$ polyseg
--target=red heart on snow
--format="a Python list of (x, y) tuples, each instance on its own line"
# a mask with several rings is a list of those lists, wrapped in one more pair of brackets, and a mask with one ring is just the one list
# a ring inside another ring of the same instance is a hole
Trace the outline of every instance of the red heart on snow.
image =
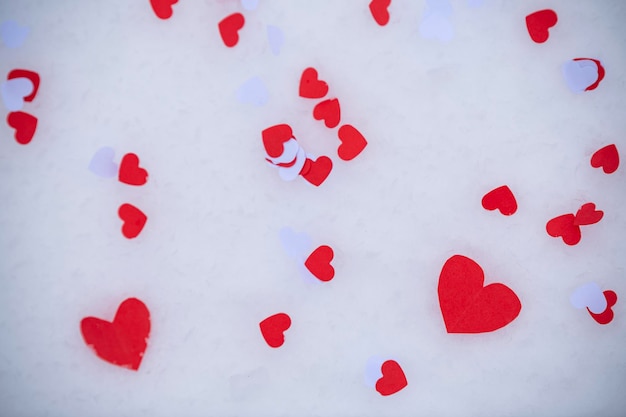
[(7, 118), (7, 122), (9, 126), (15, 129), (15, 138), (18, 143), (24, 145), (28, 144), (32, 139), (35, 133), (37, 127), (38, 119), (30, 114), (20, 111), (15, 112), (10, 112)]
[(323, 81), (318, 79), (318, 74), (315, 68), (306, 68), (303, 72), (301, 78), (299, 88), (299, 95), (304, 98), (310, 98), (315, 99), (324, 97), (328, 92), (328, 87), (327, 83)]
[(460, 255), (454, 255), (445, 262), (439, 278), (438, 290), (440, 306), (445, 324), (448, 333), (477, 333), (490, 332), (503, 327), (511, 322), (520, 314), (521, 304), (516, 294), (508, 287), (500, 283), (491, 284), (484, 286), (484, 274), (482, 269), (475, 261)]
[(596, 207), (594, 203), (587, 203), (582, 205), (576, 214), (574, 224), (577, 225), (589, 225), (597, 223), (602, 219), (603, 215), (603, 211), (595, 210)]
[(150, 0), (151, 5), (154, 12), (158, 18), (163, 19), (169, 19), (173, 13), (172, 6), (178, 2), (178, 0)]
[(575, 61), (580, 61), (587, 60), (592, 61), (597, 65), (598, 71), (598, 77), (596, 81), (585, 89), (585, 91), (591, 91), (596, 89), (605, 76), (605, 70), (600, 61), (596, 59), (588, 58), (576, 58), (572, 60)]
[(576, 223), (576, 217), (572, 214), (565, 214), (554, 218), (549, 221), (546, 226), (546, 230), (549, 235), (553, 237), (562, 237), (564, 243), (568, 245), (576, 245), (581, 240), (581, 233), (580, 228)]
[(367, 142), (363, 135), (355, 128), (351, 125), (347, 124), (339, 128), (338, 132), (338, 136), (342, 143), (338, 149), (338, 156), (345, 161), (350, 161), (360, 154), (367, 145)]
[(119, 181), (127, 184), (139, 186), (143, 185), (147, 182), (148, 172), (144, 169), (139, 167), (139, 159), (137, 155), (133, 153), (128, 153), (122, 158), (119, 169), (119, 176), (118, 174)]
[(278, 313), (267, 318), (260, 322), (259, 324), (262, 335), (266, 342), (270, 347), (277, 348), (283, 345), (284, 341), (284, 332), (291, 327), (291, 319), (286, 313)]
[(338, 99), (329, 99), (321, 102), (316, 105), (313, 111), (313, 117), (317, 120), (324, 120), (326, 127), (330, 128), (334, 128), (339, 124), (340, 120), (340, 105)]
[(517, 203), (515, 198), (508, 186), (504, 185), (485, 194), (482, 199), (482, 206), (487, 210), (493, 211), (493, 210), (497, 209), (504, 215), (508, 216), (514, 214), (517, 209)]
[(314, 161), (308, 158), (307, 158), (303, 167), (300, 173), (301, 176), (310, 183), (316, 186), (321, 185), (326, 179), (330, 173), (332, 169), (332, 162), (329, 158), (325, 156), (321, 156)]
[(118, 210), (118, 216), (123, 220), (122, 233), (126, 238), (131, 239), (139, 235), (146, 223), (147, 217), (141, 210), (130, 204), (125, 203), (120, 206)]
[(369, 5), (369, 8), (374, 19), (381, 27), (387, 24), (389, 20), (389, 15), (388, 8), (392, 0), (372, 0)]
[(604, 147), (600, 149), (594, 153), (591, 159), (591, 166), (595, 168), (601, 167), (606, 174), (610, 174), (614, 172), (618, 169), (619, 163), (619, 154), (617, 148), (615, 144), (611, 144)]
[(93, 317), (84, 318), (80, 325), (82, 334), (86, 344), (93, 349), (98, 357), (110, 363), (134, 370), (138, 370), (146, 348), (151, 326), (150, 321), (150, 314), (144, 303), (135, 298), (129, 298), (120, 305), (112, 322)]
[(553, 10), (545, 9), (533, 13), (526, 16), (526, 25), (530, 36), (533, 41), (537, 43), (544, 43), (549, 37), (549, 29), (557, 24), (558, 19), (557, 15)]
[(8, 74), (7, 79), (9, 80), (17, 78), (28, 78), (33, 85), (33, 90), (28, 96), (24, 97), (24, 101), (29, 102), (33, 101), (37, 94), (40, 83), (40, 78), (39, 74), (33, 71), (26, 70), (22, 69), (14, 69)]
[(218, 27), (221, 37), (224, 43), (228, 47), (234, 47), (238, 43), (239, 39), (238, 31), (244, 26), (245, 22), (244, 16), (240, 13), (234, 13), (224, 18), (224, 19), (218, 23)]
[(394, 394), (407, 386), (408, 382), (402, 369), (396, 361), (392, 360), (386, 360), (381, 367), (382, 376), (376, 383), (376, 389), (381, 395), (386, 396)]
[(322, 281), (329, 281), (333, 279), (335, 272), (334, 268), (330, 263), (334, 257), (334, 253), (332, 248), (326, 245), (322, 245), (315, 249), (308, 257), (305, 262), (306, 268), (317, 278)]
[(615, 292), (610, 290), (606, 290), (608, 291), (603, 291), (603, 293), (607, 302), (607, 306), (605, 310), (601, 313), (597, 314), (592, 313), (587, 307), (589, 313), (595, 321), (599, 323), (604, 325), (609, 323), (613, 320), (614, 314), (611, 307), (615, 305), (617, 301), (617, 296)]
[(278, 158), (283, 154), (284, 150), (283, 144), (293, 138), (294, 138), (292, 130), (290, 126), (286, 124), (280, 124), (268, 128), (262, 131), (262, 139), (267, 155), (273, 158)]

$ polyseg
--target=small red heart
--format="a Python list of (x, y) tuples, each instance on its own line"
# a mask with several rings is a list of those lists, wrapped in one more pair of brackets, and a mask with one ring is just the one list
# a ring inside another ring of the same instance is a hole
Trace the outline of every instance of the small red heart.
[(98, 357), (110, 363), (133, 370), (138, 370), (146, 349), (151, 326), (150, 321), (150, 314), (144, 303), (135, 298), (130, 298), (121, 303), (112, 322), (93, 317), (83, 318), (80, 325), (82, 335), (87, 345), (92, 348)]
[(369, 5), (369, 8), (374, 19), (380, 26), (384, 26), (388, 23), (389, 19), (389, 15), (388, 8), (392, 0), (372, 0)]
[(262, 139), (267, 155), (273, 158), (278, 158), (283, 154), (284, 150), (283, 144), (293, 138), (294, 138), (292, 130), (290, 126), (286, 124), (280, 124), (278, 125), (272, 126), (262, 131)]
[(558, 19), (557, 15), (553, 10), (545, 9), (533, 13), (526, 16), (526, 25), (530, 36), (533, 41), (537, 43), (544, 43), (549, 37), (549, 29), (557, 24)]
[(334, 253), (332, 248), (326, 245), (322, 245), (315, 249), (308, 257), (305, 262), (306, 268), (317, 278), (322, 281), (329, 281), (333, 279), (335, 272), (334, 268), (330, 263), (334, 257)]
[(332, 169), (332, 162), (329, 158), (325, 156), (317, 157), (317, 160), (313, 161), (311, 159), (307, 158), (303, 167), (300, 173), (301, 176), (310, 183), (316, 186), (321, 185), (326, 179), (330, 173)]
[(375, 388), (381, 395), (386, 396), (394, 394), (406, 387), (408, 384), (406, 377), (400, 365), (395, 360), (386, 360), (381, 367), (382, 376), (376, 383)]
[(610, 290), (606, 290), (608, 291), (603, 291), (603, 293), (607, 302), (607, 306), (605, 310), (601, 313), (597, 314), (592, 313), (587, 307), (589, 313), (595, 321), (599, 323), (604, 325), (609, 323), (613, 320), (614, 316), (614, 312), (612, 311), (611, 307), (615, 305), (617, 301), (617, 296), (615, 292)]
[(316, 105), (313, 112), (313, 117), (317, 120), (324, 120), (326, 127), (330, 128), (334, 128), (339, 124), (340, 120), (340, 105), (338, 99), (329, 99), (321, 102)]
[(158, 18), (163, 19), (169, 19), (173, 13), (172, 6), (178, 2), (178, 0), (150, 0), (151, 5), (154, 12)]
[(127, 153), (122, 159), (120, 164), (118, 177), (120, 182), (132, 185), (139, 186), (143, 185), (147, 182), (148, 172), (144, 169), (139, 167), (139, 159), (137, 155), (133, 153)]
[(603, 211), (595, 210), (596, 207), (594, 203), (587, 203), (582, 205), (576, 214), (574, 224), (579, 226), (584, 225), (589, 225), (597, 223), (602, 219), (603, 215)]
[(513, 194), (507, 185), (502, 186), (494, 189), (483, 196), (482, 203), (483, 208), (490, 211), (497, 209), (504, 215), (508, 216), (514, 214), (517, 209), (517, 203)]
[(353, 159), (361, 153), (367, 145), (367, 142), (363, 135), (355, 128), (351, 125), (347, 124), (339, 128), (338, 132), (338, 136), (342, 143), (338, 149), (338, 156), (345, 161), (349, 161)]
[(224, 18), (221, 22), (219, 22), (218, 26), (221, 37), (224, 43), (228, 47), (234, 47), (238, 43), (239, 39), (238, 31), (244, 26), (245, 22), (244, 16), (240, 13), (234, 13)]
[(324, 97), (328, 92), (328, 87), (327, 83), (323, 81), (318, 79), (318, 74), (315, 68), (306, 68), (303, 72), (301, 77), (299, 89), (299, 95), (304, 98), (310, 98), (315, 99)]
[(553, 237), (562, 237), (564, 243), (568, 245), (576, 245), (581, 239), (581, 233), (580, 228), (576, 223), (576, 217), (572, 214), (565, 214), (554, 218), (549, 221), (546, 226), (546, 230), (549, 235)]
[(17, 78), (28, 78), (33, 85), (33, 90), (28, 96), (24, 97), (24, 101), (28, 102), (32, 102), (36, 96), (39, 88), (40, 82), (40, 77), (37, 72), (21, 69), (14, 69), (8, 74), (7, 79), (9, 80)]
[(592, 84), (585, 89), (585, 91), (590, 91), (594, 90), (599, 86), (600, 82), (604, 79), (606, 71), (599, 60), (590, 58), (576, 58), (572, 60), (574, 61), (589, 60), (594, 62), (597, 66), (598, 70), (598, 77), (595, 83)]
[(38, 119), (30, 114), (20, 111), (15, 112), (10, 112), (7, 118), (7, 122), (9, 126), (15, 129), (15, 138), (18, 143), (24, 145), (30, 143), (35, 133), (37, 127)]
[(438, 286), (439, 302), (446, 328), (448, 333), (477, 333), (490, 332), (506, 326), (518, 316), (521, 310), (521, 304), (516, 294), (508, 287), (500, 283), (495, 283), (484, 286), (484, 272), (478, 264), (469, 258), (459, 255), (454, 255), (446, 261), (441, 272)]
[(132, 239), (138, 236), (144, 227), (147, 220), (147, 217), (141, 210), (130, 204), (125, 203), (120, 206), (117, 213), (123, 222), (122, 233), (127, 239)]
[(595, 168), (601, 167), (606, 174), (610, 174), (614, 172), (618, 169), (619, 165), (619, 154), (617, 148), (615, 144), (611, 144), (604, 147), (600, 149), (594, 153), (591, 159), (591, 166)]
[(260, 322), (259, 326), (263, 337), (268, 345), (273, 348), (277, 348), (283, 345), (284, 341), (284, 332), (291, 327), (291, 319), (286, 313), (278, 313), (267, 318)]

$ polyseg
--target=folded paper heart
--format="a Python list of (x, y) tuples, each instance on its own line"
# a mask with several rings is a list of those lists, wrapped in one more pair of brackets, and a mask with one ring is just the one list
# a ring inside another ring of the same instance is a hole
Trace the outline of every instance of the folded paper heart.
[(532, 40), (537, 43), (544, 43), (549, 37), (549, 29), (557, 24), (558, 18), (557, 14), (552, 9), (546, 9), (537, 11), (526, 16), (526, 23), (527, 29)]
[(291, 319), (286, 313), (277, 313), (261, 321), (259, 325), (262, 336), (268, 345), (273, 348), (278, 348), (284, 344), (284, 332), (290, 328), (291, 324)]
[(406, 377), (400, 365), (395, 360), (386, 360), (381, 367), (382, 377), (377, 381), (375, 386), (377, 391), (383, 396), (388, 396), (396, 393), (406, 387), (408, 384)]
[(514, 214), (517, 209), (517, 203), (515, 198), (509, 187), (505, 185), (503, 185), (485, 194), (482, 199), (482, 206), (487, 210), (493, 211), (493, 210), (497, 209), (504, 215), (508, 216)]
[(598, 168), (602, 167), (603, 171), (607, 174), (611, 174), (617, 170), (619, 166), (619, 153), (615, 144), (611, 144), (604, 147), (596, 151), (593, 155), (591, 159), (591, 167)]
[(125, 203), (120, 206), (118, 210), (118, 215), (123, 222), (122, 233), (127, 239), (133, 239), (139, 235), (147, 222), (147, 216), (139, 209), (131, 204)]
[(148, 172), (139, 166), (139, 159), (137, 155), (133, 153), (127, 153), (122, 159), (119, 169), (119, 174), (118, 178), (120, 182), (131, 185), (140, 186), (146, 184), (148, 176)]
[(299, 91), (299, 95), (304, 98), (309, 98), (313, 99), (322, 98), (328, 93), (328, 86), (326, 82), (318, 79), (318, 71), (314, 68), (306, 68), (303, 72), (300, 80)]
[(218, 27), (220, 34), (224, 44), (228, 47), (232, 47), (236, 46), (239, 40), (239, 36), (238, 32), (244, 26), (245, 22), (244, 16), (240, 13), (234, 13), (224, 18), (224, 19), (219, 22)]
[(594, 203), (587, 203), (583, 204), (577, 212), (575, 216), (574, 225), (589, 225), (597, 223), (603, 218), (603, 211), (595, 210), (596, 207)]
[(330, 246), (322, 245), (315, 249), (307, 258), (305, 262), (306, 267), (315, 277), (324, 282), (332, 280), (335, 274), (335, 271), (331, 263), (334, 257), (334, 251)]
[(38, 120), (36, 117), (21, 111), (8, 113), (7, 122), (9, 126), (15, 129), (15, 140), (20, 144), (25, 145), (31, 142), (37, 128)]
[(169, 19), (173, 14), (173, 10), (172, 6), (178, 2), (178, 0), (150, 0), (151, 6), (156, 16), (161, 19)]
[(553, 237), (561, 237), (564, 243), (571, 246), (580, 242), (581, 238), (581, 233), (579, 225), (576, 224), (576, 219), (575, 215), (570, 213), (558, 216), (548, 221), (546, 225), (546, 230), (549, 235)]
[(377, 24), (381, 26), (385, 26), (389, 21), (390, 15), (389, 17), (388, 7), (390, 6), (391, 0), (372, 0), (369, 5), (369, 8), (372, 15)]

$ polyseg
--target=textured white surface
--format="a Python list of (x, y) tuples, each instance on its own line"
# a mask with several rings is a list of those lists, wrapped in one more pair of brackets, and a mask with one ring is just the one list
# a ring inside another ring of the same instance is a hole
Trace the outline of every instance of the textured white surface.
[[(454, 39), (447, 43), (421, 38), (418, 28), (425, 9), (424, 1), (393, 0), (389, 25), (380, 28), (370, 16), (366, 1), (260, 1), (257, 10), (245, 11), (237, 0), (179, 1), (170, 20), (157, 20), (147, 1), (49, 1), (1, 1), (0, 21), (12, 19), (31, 30), (23, 45), (15, 50), (0, 44), (0, 75), (18, 67), (38, 71), (42, 81), (36, 100), (24, 108), (40, 119), (32, 144), (19, 146), (6, 122), (0, 125), (0, 413), (5, 416), (246, 416), (385, 416), (615, 416), (624, 414), (626, 373), (625, 166), (610, 176), (589, 166), (592, 152), (615, 142), (626, 160), (625, 75), (626, 3), (619, 1), (484, 1), (479, 8), (453, 0)], [(502, 282), (515, 290), (523, 305), (520, 317), (500, 331), (476, 335), (447, 335), (437, 300), (437, 279), (445, 259), (459, 252), (482, 265), (488, 282)], [(152, 311), (152, 332), (141, 368), (134, 373), (98, 359), (82, 340), (78, 322), (87, 315), (111, 319), (121, 300), (138, 296)], [(265, 161), (260, 131), (276, 123), (289, 123), (308, 153), (331, 156), (336, 167), (320, 189), (299, 180), (284, 183)], [(336, 158), (337, 135), (311, 117), (315, 101), (298, 97), (299, 74), (308, 66), (316, 67), (342, 105), (342, 121), (358, 127), (370, 143), (359, 157), (347, 163)], [(310, 286), (282, 247), (278, 232), (285, 226), (311, 235), (314, 247), (327, 243), (335, 249), (335, 280)], [(150, 174), (147, 186), (133, 187), (94, 175), (87, 168), (92, 155), (104, 145), (116, 149), (116, 162), (127, 152), (136, 152)], [(584, 227), (581, 244), (571, 247), (545, 233), (545, 223), (554, 216), (572, 212), (590, 200), (606, 213), (600, 224)], [(619, 294), (613, 322), (603, 327), (568, 302), (575, 288), (591, 280)], [(398, 360), (410, 384), (396, 395), (384, 398), (363, 383), (368, 358), (378, 355)], [(560, 73), (564, 61), (581, 56), (602, 59), (608, 74), (596, 92), (573, 94)], [(553, 6), (560, 18), (546, 44), (532, 43), (523, 22), (527, 13)], [(281, 349), (269, 349), (258, 332), (258, 321), (283, 310), (294, 322)], [(509, 218), (480, 207), (483, 193), (507, 183), (518, 199), (519, 211)], [(140, 237), (130, 242), (121, 236), (117, 208), (125, 201), (141, 208), (150, 218)], [(237, 47), (225, 48), (218, 35), (217, 22), (236, 10), (247, 17)], [(261, 108), (237, 101), (237, 88), (257, 75), (269, 90), (269, 103)], [(267, 41), (267, 24), (279, 27), (286, 40), (275, 57)]]

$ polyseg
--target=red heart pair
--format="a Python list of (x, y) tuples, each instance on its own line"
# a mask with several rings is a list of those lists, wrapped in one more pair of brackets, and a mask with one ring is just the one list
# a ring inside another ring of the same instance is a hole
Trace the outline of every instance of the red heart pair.
[(291, 327), (291, 319), (286, 313), (278, 313), (261, 321), (259, 325), (263, 338), (270, 347), (277, 348), (284, 344), (284, 332)]
[(603, 218), (603, 212), (595, 209), (596, 207), (594, 203), (587, 203), (582, 205), (575, 215), (570, 213), (559, 216), (552, 219), (547, 223), (546, 228), (547, 233), (553, 237), (561, 237), (564, 243), (568, 245), (575, 245), (581, 241), (581, 233), (580, 226), (598, 223)]
[(594, 320), (600, 324), (604, 325), (609, 323), (613, 320), (614, 314), (612, 307), (616, 304), (617, 300), (617, 296), (615, 292), (610, 290), (602, 291), (607, 303), (607, 307), (602, 313), (596, 314), (592, 313), (587, 307), (587, 310)]
[(332, 265), (330, 264), (334, 257), (333, 249), (330, 246), (324, 245), (315, 249), (307, 258), (305, 262), (305, 267), (318, 279), (325, 282), (333, 279), (335, 271)]
[(240, 13), (234, 13), (221, 20), (218, 24), (218, 28), (222, 39), (224, 44), (228, 47), (235, 47), (239, 40), (239, 36), (238, 32), (244, 26), (245, 22), (244, 16)]
[(386, 360), (381, 367), (382, 377), (377, 381), (375, 386), (377, 391), (383, 396), (388, 396), (396, 393), (406, 387), (408, 384), (406, 377), (400, 365), (395, 360)]
[[(25, 145), (30, 143), (36, 131), (38, 120), (36, 117), (28, 113), (20, 111), (10, 112), (7, 117), (7, 124), (15, 130), (14, 138), (20, 144)], [(40, 85), (40, 78), (39, 74), (33, 71), (22, 69), (14, 69), (8, 74), (7, 79), (9, 80), (17, 78), (26, 78), (30, 80), (33, 85), (33, 90), (28, 96), (24, 97), (24, 102), (32, 102), (36, 96)]]

